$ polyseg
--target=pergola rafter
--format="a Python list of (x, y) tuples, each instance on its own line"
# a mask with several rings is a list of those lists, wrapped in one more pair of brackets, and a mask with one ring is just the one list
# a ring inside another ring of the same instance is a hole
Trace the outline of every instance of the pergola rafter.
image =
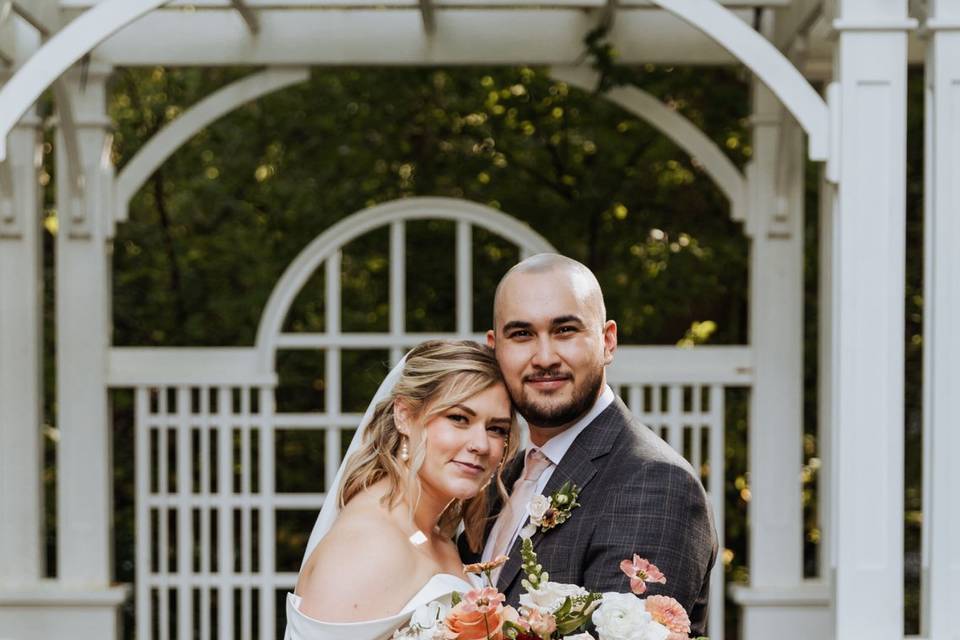
[(256, 35), (260, 32), (260, 23), (258, 15), (254, 12), (245, 0), (230, 0), (233, 7), (242, 18), (251, 34)]

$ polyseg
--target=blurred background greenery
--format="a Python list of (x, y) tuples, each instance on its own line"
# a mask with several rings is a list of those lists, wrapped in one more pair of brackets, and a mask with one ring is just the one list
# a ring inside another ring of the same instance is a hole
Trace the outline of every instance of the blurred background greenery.
[[(656, 130), (599, 96), (553, 81), (543, 68), (484, 68), (402, 69), (317, 68), (309, 81), (245, 105), (196, 135), (155, 173), (130, 203), (130, 220), (118, 227), (113, 256), (113, 342), (123, 346), (251, 346), (265, 301), (285, 267), (309, 241), (342, 218), (371, 205), (417, 194), (463, 198), (493, 206), (529, 224), (562, 252), (590, 265), (600, 280), (623, 344), (745, 344), (748, 336), (749, 241), (730, 217), (725, 199), (699, 166)], [(918, 633), (920, 521), (920, 373), (922, 310), (922, 76), (911, 71), (909, 108), (906, 435), (907, 439), (906, 540), (907, 633)], [(634, 84), (661, 99), (700, 127), (742, 168), (751, 158), (749, 79), (737, 68), (644, 67), (617, 70), (616, 82)], [(121, 168), (152, 135), (205, 95), (250, 72), (242, 69), (119, 68), (112, 82), (108, 109), (115, 124), (113, 160)], [(805, 574), (812, 577), (821, 572), (816, 484), (819, 464), (816, 417), (817, 317), (817, 165), (807, 166), (804, 454)], [(412, 331), (453, 330), (453, 226), (445, 222), (421, 222), (408, 227), (408, 257), (407, 326)], [(343, 252), (344, 330), (384, 331), (388, 322), (386, 234), (374, 232), (348, 245)], [(728, 581), (748, 581), (746, 508), (748, 501), (746, 390), (728, 391), (725, 570)], [(113, 393), (115, 480), (115, 578), (121, 583), (135, 580), (132, 394)], [(281, 352), (278, 358), (280, 411), (322, 410), (323, 354)], [(304, 432), (278, 436), (278, 488), (315, 492), (323, 476), (323, 439)], [(495, 281), (517, 257), (511, 247), (490, 233), (475, 233), (475, 328), (487, 328)], [(355, 351), (344, 354), (344, 409), (362, 410), (384, 371), (385, 352)], [(55, 417), (52, 325), (47, 327), (47, 435), (48, 567), (55, 568)], [(278, 513), (278, 570), (296, 570), (314, 515), (310, 513)], [(287, 331), (323, 331), (323, 273), (305, 287), (286, 322)], [(45, 145), (47, 317), (52, 323), (53, 235), (57, 229), (52, 193), (52, 144)], [(737, 639), (738, 609), (728, 601), (726, 637)], [(133, 633), (131, 602), (126, 611), (128, 638)]]

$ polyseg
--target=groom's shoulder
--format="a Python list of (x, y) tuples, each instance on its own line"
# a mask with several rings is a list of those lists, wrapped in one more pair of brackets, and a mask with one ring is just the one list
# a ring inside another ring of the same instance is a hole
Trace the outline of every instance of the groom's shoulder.
[(601, 428), (609, 428), (609, 423), (619, 423), (620, 427), (619, 433), (610, 452), (610, 458), (606, 467), (612, 472), (622, 477), (639, 473), (659, 475), (671, 475), (676, 471), (681, 471), (696, 479), (696, 475), (689, 462), (626, 407), (618, 397), (605, 413), (606, 421), (599, 421), (595, 426)]

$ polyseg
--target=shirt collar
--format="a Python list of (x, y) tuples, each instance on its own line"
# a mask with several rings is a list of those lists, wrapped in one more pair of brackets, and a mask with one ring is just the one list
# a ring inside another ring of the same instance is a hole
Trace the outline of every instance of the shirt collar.
[(558, 465), (569, 448), (583, 430), (614, 401), (615, 397), (611, 388), (606, 384), (603, 391), (599, 396), (590, 410), (585, 414), (573, 425), (548, 441), (539, 449), (551, 462), (554, 466)]

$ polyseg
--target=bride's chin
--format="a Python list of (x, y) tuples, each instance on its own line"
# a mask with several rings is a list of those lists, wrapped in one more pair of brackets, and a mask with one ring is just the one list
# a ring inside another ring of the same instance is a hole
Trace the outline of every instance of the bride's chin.
[(461, 500), (468, 500), (477, 496), (481, 490), (481, 486), (472, 485), (467, 486), (450, 487), (450, 499)]

